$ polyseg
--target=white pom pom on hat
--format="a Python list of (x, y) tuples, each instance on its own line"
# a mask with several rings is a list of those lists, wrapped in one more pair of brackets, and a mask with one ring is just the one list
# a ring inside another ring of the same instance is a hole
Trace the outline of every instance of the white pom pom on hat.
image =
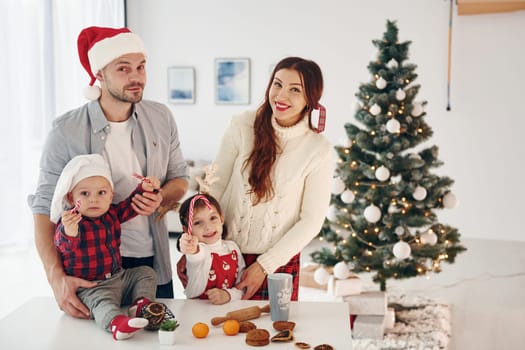
[(82, 65), (87, 72), (91, 79), (89, 85), (84, 91), (85, 97), (91, 100), (95, 100), (99, 98), (101, 93), (100, 88), (94, 85), (96, 79), (95, 74), (113, 60), (123, 55), (131, 53), (141, 53), (146, 56), (146, 49), (140, 37), (132, 32), (127, 28), (88, 27), (82, 30), (78, 37), (77, 43), (79, 58)]

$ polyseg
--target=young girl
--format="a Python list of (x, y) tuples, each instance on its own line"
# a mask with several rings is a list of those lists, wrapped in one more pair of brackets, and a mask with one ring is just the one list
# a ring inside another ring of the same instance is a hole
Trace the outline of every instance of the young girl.
[(209, 299), (214, 304), (223, 304), (233, 300), (239, 300), (242, 296), (242, 291), (234, 287), (239, 282), (242, 271), (245, 266), (245, 262), (237, 244), (232, 241), (222, 239), (226, 234), (226, 229), (224, 225), (224, 218), (219, 204), (216, 199), (207, 194), (197, 194), (183, 202), (179, 210), (180, 220), (184, 231), (179, 242), (181, 252), (186, 255), (186, 265), (188, 281), (184, 293), (189, 298)]

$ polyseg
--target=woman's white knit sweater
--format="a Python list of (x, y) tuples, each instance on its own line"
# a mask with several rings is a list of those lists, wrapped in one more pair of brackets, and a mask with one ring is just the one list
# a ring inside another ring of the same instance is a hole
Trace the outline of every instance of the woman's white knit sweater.
[(319, 232), (325, 217), (329, 203), (331, 184), (333, 174), (332, 147), (327, 138), (309, 129), (307, 116), (293, 127), (280, 127), (273, 118), (272, 124), (276, 132), (282, 152), (278, 155), (271, 174), (275, 195), (272, 200), (253, 206), (249, 193), (248, 170), (242, 171), (243, 164), (253, 147), (255, 112), (249, 111), (233, 118), (223, 137), (216, 159), (218, 181), (212, 184), (210, 193), (220, 202), (228, 229), (228, 238), (236, 242), (243, 253), (261, 254), (257, 260), (268, 274), (286, 263), (306, 246)]

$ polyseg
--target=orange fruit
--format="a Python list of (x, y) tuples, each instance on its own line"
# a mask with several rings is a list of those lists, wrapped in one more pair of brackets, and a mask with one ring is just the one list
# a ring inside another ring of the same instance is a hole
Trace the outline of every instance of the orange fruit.
[(224, 322), (223, 327), (222, 327), (225, 334), (231, 336), (238, 334), (240, 329), (240, 323), (236, 320), (232, 319)]
[(208, 335), (209, 331), (209, 328), (207, 324), (206, 323), (198, 322), (199, 323), (195, 323), (192, 328), (192, 334), (197, 338), (204, 338)]

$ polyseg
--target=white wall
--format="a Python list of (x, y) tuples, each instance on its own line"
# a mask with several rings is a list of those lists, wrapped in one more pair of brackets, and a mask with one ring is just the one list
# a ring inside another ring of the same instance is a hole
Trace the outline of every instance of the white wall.
[[(196, 68), (197, 102), (193, 105), (171, 105), (179, 127), (185, 155), (189, 159), (213, 159), (223, 131), (232, 115), (257, 106), (263, 96), (271, 65), (287, 55), (297, 55), (312, 59), (320, 64), (325, 76), (325, 92), (322, 100), (328, 109), (327, 136), (336, 144), (344, 135), (344, 124), (353, 120), (354, 96), (360, 83), (369, 80), (367, 65), (376, 50), (370, 40), (380, 38), (385, 30), (386, 19), (397, 20), (400, 40), (412, 40), (410, 61), (418, 65), (419, 99), (428, 101), (426, 118), (436, 133), (429, 143), (440, 147), (440, 159), (446, 163), (436, 171), (457, 181), (453, 188), (460, 201), (458, 209), (439, 212), (441, 221), (457, 227), (464, 237), (512, 240), (525, 240), (520, 217), (525, 192), (522, 179), (525, 141), (520, 137), (525, 127), (525, 114), (520, 103), (524, 97), (525, 12), (461, 17), (454, 15), (453, 24), (451, 111), (446, 111), (448, 25), (449, 2), (440, 0), (370, 0), (366, 1), (274, 0), (257, 1), (237, 0), (208, 1), (152, 0), (128, 0), (128, 26), (143, 37), (149, 49), (147, 98), (167, 102), (167, 67), (173, 65), (188, 65)], [(250, 57), (252, 66), (252, 106), (219, 106), (214, 104), (213, 68), (216, 57)]]

